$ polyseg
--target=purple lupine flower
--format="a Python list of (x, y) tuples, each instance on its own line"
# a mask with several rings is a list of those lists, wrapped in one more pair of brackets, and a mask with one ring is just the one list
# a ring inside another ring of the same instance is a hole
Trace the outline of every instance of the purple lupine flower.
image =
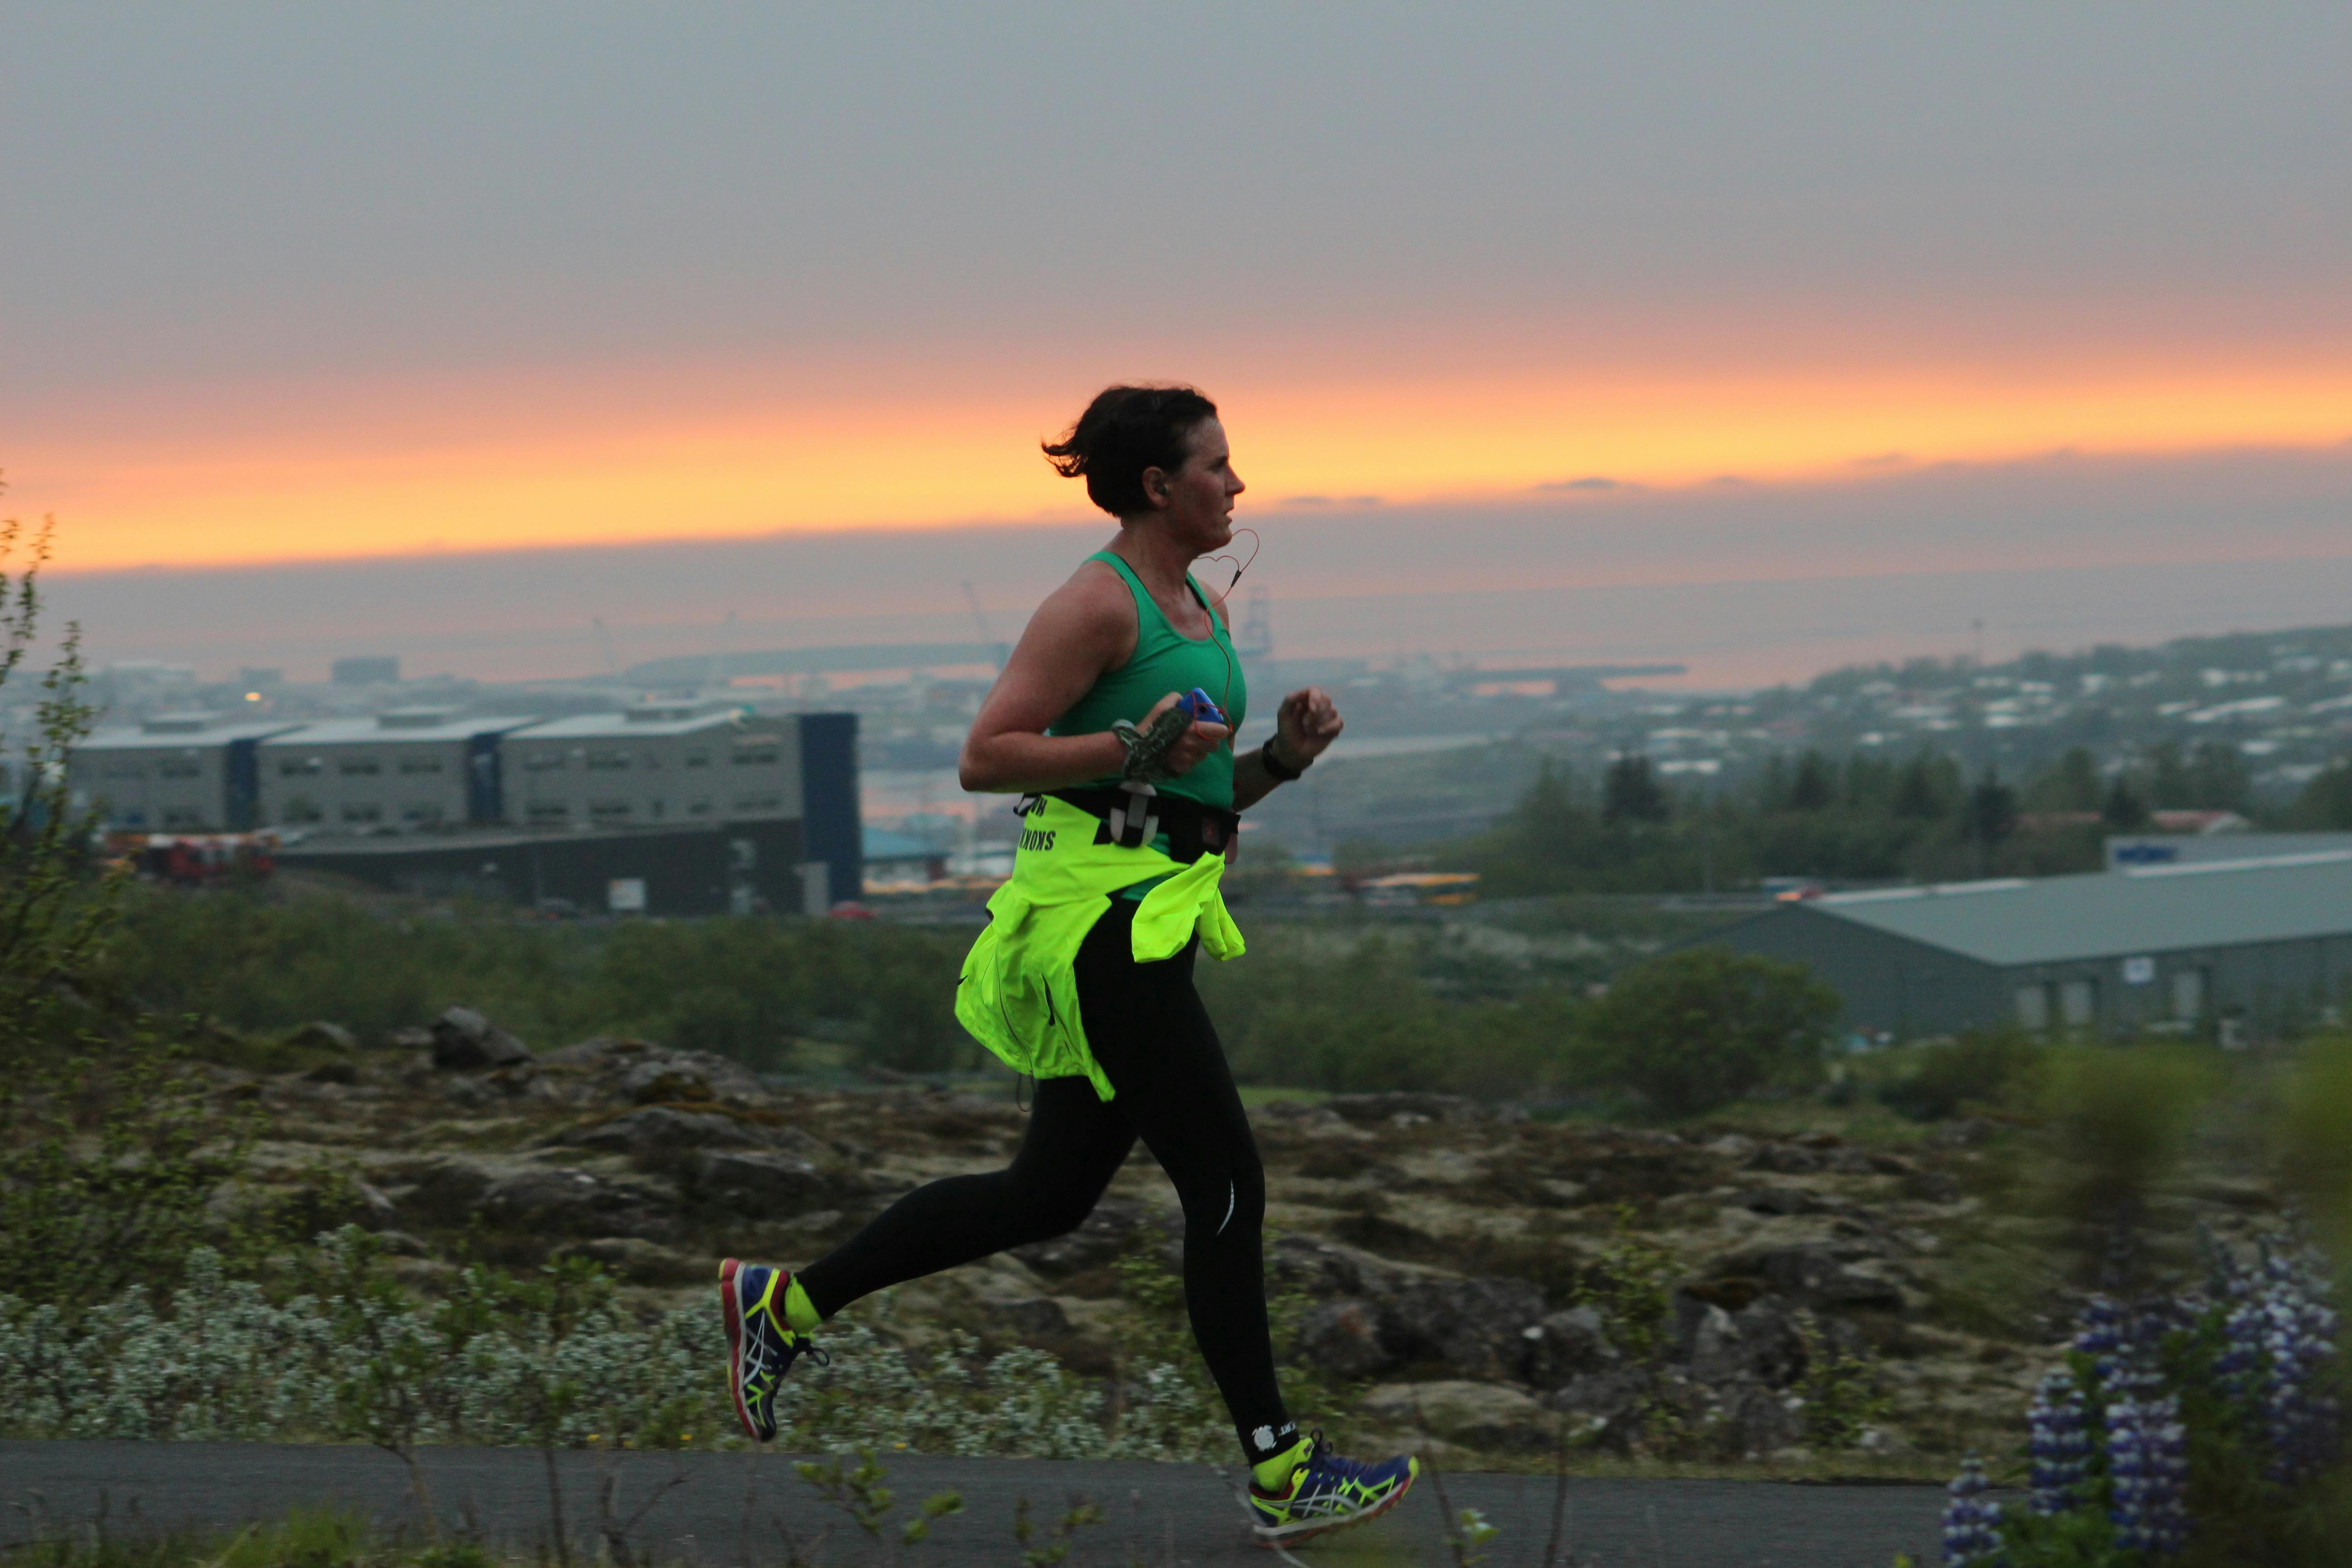
[(2105, 1295), (2092, 1296), (2082, 1310), (2073, 1348), (2093, 1357), (2093, 1385), (2104, 1399), (2153, 1397), (2161, 1391), (2163, 1381), (2159, 1369), (2159, 1354), (2165, 1335), (2181, 1324), (2179, 1303), (2160, 1299), (2143, 1300), (2125, 1307)]
[(2073, 1349), (2096, 1357), (2113, 1354), (2121, 1345), (2121, 1313), (2115, 1300), (2104, 1295), (2094, 1295), (2085, 1302), (2078, 1318), (2078, 1330), (2073, 1343)]
[(2224, 1395), (2235, 1403), (2252, 1403), (2265, 1362), (2264, 1333), (2267, 1318), (2261, 1307), (2250, 1301), (2241, 1301), (2230, 1306), (2221, 1326), (2222, 1345), (2214, 1362), (2215, 1381)]
[(2084, 1393), (2071, 1373), (2061, 1370), (2046, 1375), (2029, 1411), (2031, 1473), (2034, 1511), (2044, 1516), (2070, 1512), (2080, 1501), (2075, 1489), (2084, 1480), (2091, 1450), (2091, 1436), (2086, 1426)]
[(2335, 1355), (2336, 1313), (2305, 1293), (2302, 1271), (2287, 1266), (2268, 1271), (2268, 1299), (2261, 1304), (2257, 1325), (2265, 1367), (2259, 1395), (2263, 1431), (2271, 1452), (2269, 1478), (2283, 1486), (2294, 1487), (2333, 1464), (2343, 1449), (2343, 1416), (2339, 1404), (2326, 1389)]
[(1984, 1496), (1990, 1485), (1980, 1460), (1971, 1453), (1948, 1489), (1948, 1500), (1943, 1517), (1943, 1558), (1945, 1568), (1965, 1568), (1970, 1564), (1990, 1564), (1999, 1561), (2000, 1504)]
[(2188, 1468), (2185, 1434), (2179, 1421), (2177, 1395), (2159, 1399), (2115, 1401), (2106, 1409), (2107, 1447), (2113, 1496), (2110, 1512), (2118, 1546), (2156, 1556), (2175, 1555), (2186, 1545), (2188, 1524), (2184, 1496)]
[(2333, 1465), (2344, 1452), (2344, 1415), (2338, 1401), (2327, 1391), (2335, 1372), (2336, 1313), (2326, 1304), (2331, 1287), (2320, 1257), (2307, 1246), (2277, 1247), (2264, 1242), (2251, 1260), (2227, 1257), (2214, 1270), (2217, 1291), (2228, 1305), (2214, 1373), (2221, 1392), (2245, 1412), (2269, 1455), (2265, 1472), (2273, 1482), (2292, 1489)]

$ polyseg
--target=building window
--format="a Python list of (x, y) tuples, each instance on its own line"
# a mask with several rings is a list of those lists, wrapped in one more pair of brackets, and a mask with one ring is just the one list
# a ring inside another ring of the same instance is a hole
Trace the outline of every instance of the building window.
[(572, 813), (567, 803), (534, 802), (528, 808), (528, 821), (537, 824), (552, 824), (568, 823)]
[(382, 811), (378, 805), (366, 803), (347, 803), (341, 807), (340, 819), (345, 823), (374, 823), (381, 820)]
[(365, 776), (369, 777), (380, 775), (382, 763), (376, 759), (367, 758), (363, 759), (344, 759), (339, 764), (340, 773), (345, 777)]
[(118, 764), (103, 768), (100, 777), (110, 780), (143, 780), (146, 776), (145, 770), (137, 764)]
[(592, 751), (586, 752), (586, 765), (592, 771), (625, 771), (630, 766), (628, 752), (621, 751)]
[(753, 765), (775, 766), (780, 761), (780, 749), (774, 738), (761, 738), (757, 741), (739, 744), (734, 751), (732, 759), (735, 766)]
[(2032, 1032), (2047, 1031), (2051, 1021), (2051, 1005), (2050, 988), (2044, 984), (2036, 984), (2019, 987), (2015, 994), (2016, 1020), (2022, 1028)]
[(589, 806), (589, 816), (593, 822), (611, 822), (625, 820), (634, 813), (629, 802), (592, 802)]
[(559, 751), (535, 751), (523, 753), (522, 763), (525, 773), (536, 773), (562, 770), (565, 764), (564, 753)]
[(167, 808), (163, 815), (163, 826), (166, 828), (200, 829), (205, 826), (203, 813), (190, 808)]
[(690, 801), (688, 809), (689, 816), (705, 816), (710, 814), (713, 808), (712, 802), (706, 797)]
[(2095, 1025), (2098, 1017), (2098, 991), (2095, 980), (2085, 978), (2065, 980), (2059, 988), (2060, 1022), (2068, 1029), (2087, 1028)]
[(323, 821), (323, 813), (318, 804), (308, 796), (298, 795), (288, 798), (281, 814), (283, 820), (289, 824), (310, 824)]
[(684, 765), (689, 768), (704, 768), (710, 765), (710, 759), (708, 752), (688, 752), (684, 759)]
[(200, 763), (193, 760), (176, 759), (160, 762), (157, 768), (157, 774), (160, 779), (172, 780), (188, 780), (201, 777), (203, 770)]
[(444, 771), (442, 760), (436, 757), (408, 757), (401, 760), (398, 765), (398, 772), (404, 775), (429, 774), (439, 774)]
[(734, 803), (734, 811), (739, 814), (774, 812), (781, 809), (781, 797), (774, 795), (738, 797)]
[(281, 760), (278, 769), (281, 777), (318, 776), (323, 772), (323, 759), (317, 757)]
[(404, 806), (402, 816), (404, 821), (416, 824), (433, 824), (440, 822), (443, 817), (443, 808), (437, 803), (415, 803)]

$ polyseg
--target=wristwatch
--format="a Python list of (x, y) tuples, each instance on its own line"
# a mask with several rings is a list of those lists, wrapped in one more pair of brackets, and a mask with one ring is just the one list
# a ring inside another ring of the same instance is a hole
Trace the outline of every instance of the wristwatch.
[(1302, 777), (1306, 767), (1312, 765), (1312, 759), (1299, 768), (1294, 769), (1284, 764), (1276, 754), (1274, 744), (1278, 736), (1270, 736), (1260, 749), (1259, 759), (1266, 773), (1278, 783), (1293, 782)]

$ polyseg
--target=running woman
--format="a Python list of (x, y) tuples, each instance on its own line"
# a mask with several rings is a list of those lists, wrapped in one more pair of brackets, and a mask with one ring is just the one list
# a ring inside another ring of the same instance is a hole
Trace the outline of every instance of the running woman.
[(822, 1322), (870, 1292), (1071, 1231), (1087, 1217), (1139, 1137), (1176, 1187), (1184, 1213), (1183, 1281), (1190, 1322), (1253, 1472), (1248, 1499), (1259, 1539), (1282, 1544), (1373, 1517), (1399, 1501), (1419, 1473), (1409, 1456), (1370, 1464), (1338, 1457), (1318, 1433), (1302, 1435), (1284, 1405), (1272, 1354), (1261, 1258), (1264, 1168), (1219, 1040), (1192, 984), (1195, 953), (1238, 957), (1243, 944), (1218, 890), (1241, 811), (1304, 773), (1343, 728), (1332, 699), (1313, 687), (1286, 696), (1267, 742), (1236, 758), (1230, 741), (1246, 715), (1247, 695), (1227, 624), (1189, 568), (1231, 542), (1233, 505), (1243, 490), (1214, 404), (1192, 388), (1111, 386), (1045, 455), (1120, 524), (1118, 534), (1043, 603), (980, 710), (960, 757), (965, 789), (1023, 795), (1014, 875), (990, 900), (991, 921), (964, 963), (956, 1011), (964, 1027), (1012, 1067), (1038, 1079), (1031, 1121), (1009, 1169), (937, 1181), (907, 1194), (825, 1258), (798, 1272), (727, 1259), (719, 1275), (737, 1412), (755, 1440), (773, 1438), (776, 1388)]

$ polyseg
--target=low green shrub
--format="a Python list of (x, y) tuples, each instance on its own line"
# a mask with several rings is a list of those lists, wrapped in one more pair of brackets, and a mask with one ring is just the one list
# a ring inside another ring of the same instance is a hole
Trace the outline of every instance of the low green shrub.
[(243, 1169), (258, 1127), (254, 1118), (225, 1106), (181, 1055), (142, 1030), (118, 1041), (85, 1040), (81, 1054), (60, 1060), (0, 1055), (0, 1285), (26, 1302), (59, 1304), (68, 1312), (137, 1282), (170, 1289), (199, 1246), (249, 1258), (267, 1239), (250, 1215), (236, 1218), (216, 1212), (212, 1200), (220, 1184)]
[[(606, 1277), (577, 1258), (521, 1277), (478, 1266), (462, 1270), (442, 1298), (417, 1300), (388, 1274), (373, 1237), (349, 1226), (320, 1237), (299, 1294), (279, 1301), (259, 1282), (231, 1277), (217, 1252), (196, 1248), (179, 1289), (166, 1297), (135, 1284), (82, 1314), (0, 1293), (0, 1436), (268, 1439), (333, 1437), (375, 1443), (406, 1460), (422, 1443), (478, 1443), (562, 1447), (669, 1447), (735, 1441), (719, 1314), (699, 1305), (642, 1321), (622, 1309)], [(1229, 1426), (1187, 1342), (1167, 1344), (1168, 1359), (1131, 1357), (1116, 1384), (1117, 1402), (1045, 1352), (1020, 1347), (990, 1356), (969, 1336), (951, 1333), (925, 1352), (898, 1348), (855, 1323), (825, 1337), (831, 1365), (803, 1367), (783, 1384), (776, 1405), (787, 1447), (840, 1454), (869, 1449), (1045, 1458), (1202, 1458), (1224, 1453)]]
[(2056, 1161), (2054, 1198), (2062, 1212), (2087, 1226), (2129, 1228), (2136, 1221), (2153, 1185), (2172, 1168), (2194, 1123), (2221, 1089), (2221, 1072), (2210, 1051), (2190, 1045), (2075, 1045), (2050, 1047), (2037, 1104)]
[(2352, 1247), (2352, 1037), (2333, 1034), (2307, 1041), (2285, 1085), (2272, 1128), (2273, 1148), (2281, 1171), (2311, 1216), (2326, 1228), (2341, 1251)]
[(1582, 1017), (1593, 1079), (1639, 1091), (1657, 1113), (1673, 1118), (1697, 1114), (1769, 1087), (1805, 1087), (1819, 1079), (1831, 1027), (1843, 1008), (1835, 993), (1811, 977), (1804, 966), (1704, 946), (1660, 956), (1623, 970)]
[(1902, 1069), (1881, 1079), (1874, 1094), (1882, 1104), (1913, 1121), (1926, 1122), (1949, 1118), (1968, 1108), (1999, 1108), (2021, 1091), (2030, 1092), (2031, 1080), (2044, 1059), (2046, 1047), (2020, 1027), (2004, 1026), (1965, 1032), (1950, 1042), (1909, 1047)]

